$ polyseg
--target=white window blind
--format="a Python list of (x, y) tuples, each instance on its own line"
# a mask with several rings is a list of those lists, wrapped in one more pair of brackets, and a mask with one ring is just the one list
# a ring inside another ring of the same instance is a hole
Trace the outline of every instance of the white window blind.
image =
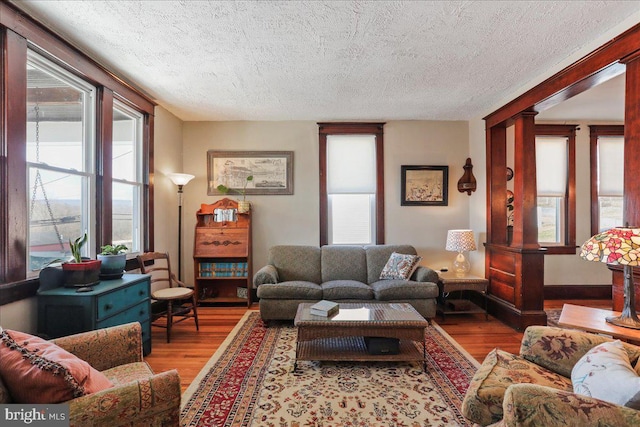
[(598, 192), (599, 196), (622, 196), (624, 183), (624, 136), (606, 136), (604, 137), (598, 137)]
[(375, 193), (376, 189), (376, 161), (375, 151), (376, 147), (374, 135), (328, 135), (327, 140), (327, 193), (332, 194), (343, 194), (348, 193), (352, 194)]
[(371, 244), (375, 242), (375, 208), (376, 186), (376, 135), (328, 135), (327, 140), (327, 179), (328, 211), (329, 244)]
[(567, 189), (567, 176), (568, 160), (567, 137), (538, 136), (536, 139), (536, 168), (537, 190), (538, 196), (557, 197), (565, 197)]

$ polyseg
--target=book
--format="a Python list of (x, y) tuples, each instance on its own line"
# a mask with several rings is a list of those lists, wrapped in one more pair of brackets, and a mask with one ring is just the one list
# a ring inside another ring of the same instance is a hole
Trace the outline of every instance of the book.
[(339, 312), (339, 304), (331, 301), (326, 300), (322, 300), (315, 304), (310, 307), (310, 314), (320, 316), (329, 317)]

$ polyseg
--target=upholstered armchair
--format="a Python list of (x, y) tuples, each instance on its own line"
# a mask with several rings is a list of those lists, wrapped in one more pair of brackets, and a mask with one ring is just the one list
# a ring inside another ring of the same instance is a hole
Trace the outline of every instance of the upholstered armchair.
[[(591, 349), (605, 342), (612, 342), (610, 338), (580, 331), (533, 325), (525, 330), (519, 356), (497, 349), (489, 353), (471, 381), (462, 406), (463, 415), (472, 421), (483, 426), (580, 426), (614, 426), (619, 427), (640, 425), (640, 411), (573, 392), (571, 376), (574, 365)], [(640, 347), (622, 342), (623, 349), (636, 372), (640, 371)]]
[[(53, 343), (88, 363), (107, 377), (114, 386), (104, 390), (78, 397), (68, 401), (71, 426), (166, 426), (179, 424), (179, 410), (181, 395), (180, 379), (176, 370), (155, 374), (143, 360), (142, 347), (142, 329), (138, 322), (126, 324), (55, 339)], [(0, 384), (0, 400), (8, 404), (12, 401), (9, 391)]]

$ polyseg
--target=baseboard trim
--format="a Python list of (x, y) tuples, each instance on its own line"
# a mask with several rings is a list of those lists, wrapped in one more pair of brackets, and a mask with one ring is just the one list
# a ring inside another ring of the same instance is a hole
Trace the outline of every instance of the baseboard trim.
[(544, 300), (550, 300), (583, 299), (612, 299), (612, 285), (548, 285), (544, 286)]
[(487, 295), (488, 310), (489, 314), (495, 317), (502, 322), (520, 332), (524, 331), (528, 326), (537, 325), (546, 325), (547, 321), (547, 316), (544, 310), (520, 310), (502, 300), (491, 295)]

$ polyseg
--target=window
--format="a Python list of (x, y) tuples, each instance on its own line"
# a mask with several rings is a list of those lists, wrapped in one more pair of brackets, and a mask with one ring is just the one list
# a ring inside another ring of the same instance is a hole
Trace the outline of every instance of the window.
[[(84, 255), (93, 257), (102, 245), (121, 239), (130, 242), (135, 250), (153, 250), (153, 189), (149, 172), (153, 167), (153, 146), (154, 104), (150, 99), (73, 47), (9, 3), (0, 1), (0, 42), (3, 47), (0, 86), (0, 122), (3, 142), (0, 146), (0, 209), (4, 214), (0, 229), (0, 305), (34, 296), (38, 287), (37, 272), (48, 260), (68, 256), (68, 241), (88, 232), (89, 244), (84, 246)], [(131, 269), (137, 263), (131, 258), (127, 265)], [(120, 227), (126, 230), (122, 233), (114, 230)], [(21, 22), (17, 27), (10, 23)]]
[(142, 219), (143, 178), (142, 160), (143, 115), (118, 101), (114, 101), (112, 160), (113, 179), (112, 196), (112, 238), (113, 244), (123, 244), (127, 246), (130, 252), (143, 252)]
[(26, 152), (28, 176), (29, 219), (28, 223), (29, 271), (36, 271), (55, 259), (66, 259), (70, 254), (68, 242), (87, 233), (89, 237), (89, 244), (84, 246), (83, 256), (95, 256), (87, 251), (95, 240), (95, 208), (92, 203), (95, 198), (95, 124), (95, 87), (89, 85), (32, 51), (28, 51), (27, 72), (27, 137)]
[(571, 125), (536, 125), (536, 167), (537, 201), (538, 241), (541, 246), (547, 247), (547, 253), (575, 253), (575, 131), (577, 126)]
[(326, 124), (320, 123), (320, 206), (321, 210), (320, 221), (320, 244), (372, 244), (384, 242), (384, 222), (382, 154), (383, 148), (382, 124), (355, 123), (351, 124)]
[(591, 230), (593, 235), (610, 228), (623, 225), (624, 157), (624, 125), (591, 125), (590, 130), (591, 170)]

